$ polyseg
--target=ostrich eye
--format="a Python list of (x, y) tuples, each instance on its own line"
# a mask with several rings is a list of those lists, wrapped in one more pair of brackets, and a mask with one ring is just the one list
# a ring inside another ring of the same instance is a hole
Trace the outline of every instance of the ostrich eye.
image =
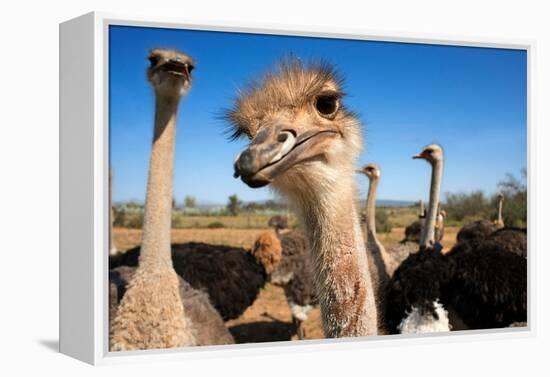
[(339, 107), (339, 100), (338, 96), (334, 95), (321, 95), (316, 98), (315, 107), (319, 114), (325, 117), (330, 117), (336, 114)]
[(160, 59), (157, 55), (150, 55), (152, 56), (148, 56), (150, 57), (148, 58), (150, 62), (152, 67), (156, 66)]

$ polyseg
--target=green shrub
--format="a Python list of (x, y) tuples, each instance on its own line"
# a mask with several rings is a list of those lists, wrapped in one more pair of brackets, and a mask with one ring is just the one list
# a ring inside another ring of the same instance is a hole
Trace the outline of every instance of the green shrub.
[[(497, 192), (491, 196), (487, 196), (481, 191), (474, 191), (470, 193), (445, 193), (446, 200), (443, 204), (443, 208), (446, 210), (448, 215), (446, 221), (447, 225), (465, 223), (482, 219), (493, 221), (497, 219), (498, 201)], [(498, 190), (504, 194), (503, 211), (503, 219), (506, 226), (512, 226), (527, 227), (527, 197), (526, 172), (524, 168), (521, 172), (521, 177), (517, 178), (511, 174), (507, 174), (504, 180), (498, 183)]]
[(375, 213), (376, 231), (379, 233), (390, 233), (392, 229), (392, 225), (390, 221), (389, 222), (389, 217), (386, 211), (382, 208), (378, 208)]
[(113, 225), (116, 227), (120, 227), (140, 229), (143, 225), (143, 213), (141, 210), (128, 206), (123, 206), (117, 207), (116, 205), (113, 209), (113, 216), (114, 214)]
[(224, 228), (226, 227), (224, 223), (217, 221), (215, 222), (209, 223), (207, 226), (207, 228), (212, 229)]

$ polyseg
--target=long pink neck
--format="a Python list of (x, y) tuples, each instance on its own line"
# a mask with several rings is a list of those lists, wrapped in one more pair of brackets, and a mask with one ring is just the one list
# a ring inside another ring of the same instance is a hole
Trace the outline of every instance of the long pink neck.
[(142, 243), (140, 257), (140, 266), (146, 267), (163, 265), (171, 267), (171, 217), (174, 150), (175, 146), (176, 117), (179, 99), (165, 98), (157, 98), (156, 105), (154, 136), (149, 168), (149, 173), (146, 196), (143, 227)]

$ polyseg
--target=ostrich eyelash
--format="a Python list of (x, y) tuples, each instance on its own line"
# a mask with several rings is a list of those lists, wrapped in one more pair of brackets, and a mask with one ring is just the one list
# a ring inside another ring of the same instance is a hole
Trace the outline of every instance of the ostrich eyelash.
[(237, 128), (233, 126), (232, 126), (226, 130), (226, 132), (228, 140), (232, 142), (244, 137), (245, 136), (245, 132), (240, 128)]

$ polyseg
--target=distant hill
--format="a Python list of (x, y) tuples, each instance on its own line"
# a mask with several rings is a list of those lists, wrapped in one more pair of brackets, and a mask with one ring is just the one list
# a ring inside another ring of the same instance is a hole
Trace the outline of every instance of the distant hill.
[(387, 200), (381, 199), (376, 201), (378, 202), (376, 203), (377, 207), (406, 207), (415, 205), (417, 203), (413, 201), (391, 200)]
[[(394, 200), (389, 200), (381, 199), (377, 201), (377, 207), (406, 207), (411, 206), (417, 203), (412, 201)], [(220, 203), (205, 201), (198, 200), (196, 206), (197, 209), (202, 210), (208, 210), (222, 208), (226, 207), (227, 203)], [(125, 202), (123, 201), (118, 201), (113, 204), (116, 206), (127, 205), (129, 204), (142, 207), (144, 203), (135, 200)], [(264, 205), (269, 202), (273, 202), (280, 205), (284, 205), (284, 202), (279, 199), (275, 200), (265, 200), (255, 201), (256, 204)], [(361, 202), (361, 206), (366, 206), (366, 200), (362, 199)], [(249, 201), (243, 201), (244, 206), (253, 202)], [(177, 207), (181, 206), (180, 202)]]
[[(412, 201), (394, 200), (389, 200), (381, 199), (377, 201), (377, 207), (405, 207), (412, 206), (417, 203)], [(226, 206), (226, 203), (211, 203), (203, 202), (199, 201), (197, 204), (197, 208), (202, 209), (222, 208)], [(262, 201), (256, 201), (257, 204), (266, 204), (270, 200), (264, 200)], [(279, 200), (277, 200), (273, 202), (280, 204), (285, 203)], [(242, 205), (246, 205), (252, 202), (248, 201), (244, 201)], [(366, 202), (364, 199), (361, 203), (362, 206), (366, 206)]]
[[(389, 207), (407, 207), (412, 206), (417, 204), (418, 203), (413, 201), (395, 200), (394, 200), (381, 199), (377, 200), (376, 205), (378, 208), (384, 207), (388, 208)], [(362, 200), (361, 201), (361, 206), (364, 207), (366, 206), (366, 200), (364, 199)]]

